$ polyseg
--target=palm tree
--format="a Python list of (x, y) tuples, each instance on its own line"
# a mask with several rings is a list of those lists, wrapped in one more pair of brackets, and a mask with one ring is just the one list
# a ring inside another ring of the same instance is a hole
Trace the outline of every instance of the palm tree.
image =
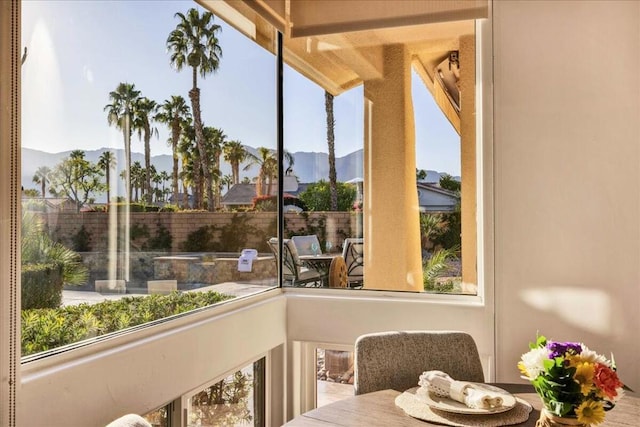
[(158, 175), (160, 179), (160, 182), (162, 186), (161, 195), (162, 193), (162, 200), (166, 202), (166, 198), (167, 192), (165, 188), (167, 182), (171, 177), (168, 173), (167, 171), (161, 171)]
[(256, 196), (266, 195), (270, 194), (271, 181), (277, 174), (277, 160), (272, 150), (265, 147), (258, 147), (257, 151), (257, 155), (248, 152), (247, 156), (249, 163), (245, 166), (244, 170), (248, 170), (253, 165), (259, 166), (259, 173), (258, 178), (256, 181)]
[(107, 198), (107, 206), (110, 202), (110, 171), (115, 167), (116, 163), (116, 159), (114, 153), (110, 151), (104, 151), (101, 155), (98, 160), (98, 165), (105, 173), (105, 179)]
[(144, 136), (145, 162), (145, 174), (144, 191), (145, 201), (149, 203), (152, 201), (152, 194), (151, 183), (152, 173), (150, 169), (151, 165), (150, 158), (150, 141), (152, 134), (158, 136), (158, 130), (150, 124), (154, 116), (157, 109), (157, 103), (146, 97), (140, 97), (135, 104), (134, 126), (138, 131), (138, 136), (141, 141)]
[(231, 166), (232, 172), (232, 184), (236, 184), (239, 183), (239, 167), (242, 162), (246, 160), (247, 156), (247, 152), (241, 142), (237, 140), (233, 140), (228, 142), (225, 146), (223, 150), (224, 154), (224, 160), (228, 162)]
[(180, 135), (182, 131), (183, 123), (191, 118), (189, 108), (182, 96), (172, 96), (171, 99), (165, 100), (163, 104), (159, 106), (159, 111), (155, 118), (156, 121), (167, 124), (171, 130), (171, 138), (170, 142), (172, 150), (173, 162), (173, 170), (172, 174), (173, 184), (173, 200), (177, 203), (179, 190), (178, 185), (179, 181), (178, 172), (178, 164), (179, 160), (178, 151), (178, 144), (180, 139)]
[[(179, 177), (182, 182), (183, 192), (183, 209), (189, 208), (188, 199), (188, 188), (192, 186), (192, 193), (195, 201), (199, 192), (200, 179), (196, 179), (196, 165), (200, 165), (198, 153), (195, 146), (195, 131), (190, 122), (183, 122), (183, 129), (177, 149), (181, 157), (182, 169)], [(198, 207), (194, 204), (196, 208)]]
[[(200, 14), (196, 8), (190, 8), (186, 15), (178, 12), (174, 15), (180, 19), (175, 29), (171, 32), (167, 40), (167, 46), (171, 53), (170, 63), (179, 71), (186, 65), (192, 68), (192, 88), (189, 92), (192, 107), (197, 145), (201, 159), (206, 159), (205, 141), (201, 116), (200, 99), (200, 90), (197, 85), (198, 72), (204, 79), (208, 74), (217, 72), (222, 54), (216, 35), (222, 28), (218, 25), (213, 23), (214, 15), (207, 11)], [(214, 200), (212, 184), (208, 168), (202, 167), (207, 192), (207, 196), (210, 201)], [(209, 211), (214, 209), (213, 203), (209, 203)], [(201, 197), (198, 201), (198, 208), (202, 206)]]
[(220, 189), (220, 180), (222, 176), (221, 169), (221, 158), (224, 148), (227, 144), (226, 140), (226, 136), (221, 129), (210, 127), (205, 127), (204, 129), (205, 139), (207, 143), (207, 148), (211, 155), (207, 160), (206, 164), (211, 166), (210, 174), (213, 180), (213, 183), (215, 195), (215, 208), (219, 207), (221, 194)]
[(139, 200), (139, 191), (144, 185), (145, 176), (145, 172), (142, 167), (141, 163), (139, 161), (135, 161), (131, 166), (130, 175), (131, 184), (134, 190), (135, 190), (135, 194), (133, 200), (138, 203)]
[(36, 171), (32, 179), (33, 182), (41, 186), (41, 195), (44, 200), (46, 193), (46, 186), (50, 179), (51, 168), (45, 166), (40, 166)]
[(119, 83), (115, 91), (109, 92), (109, 98), (111, 102), (104, 107), (104, 111), (108, 111), (108, 121), (109, 125), (114, 125), (123, 132), (125, 153), (125, 164), (124, 177), (127, 197), (127, 201), (131, 200), (132, 191), (130, 174), (131, 162), (131, 147), (130, 143), (132, 131), (131, 121), (132, 111), (135, 103), (140, 94), (135, 88), (135, 84), (123, 83)]
[(326, 115), (327, 135), (329, 170), (330, 207), (331, 211), (337, 211), (338, 206), (337, 178), (335, 160), (335, 136), (334, 131), (335, 123), (333, 107), (334, 96), (332, 94), (325, 90), (325, 107)]

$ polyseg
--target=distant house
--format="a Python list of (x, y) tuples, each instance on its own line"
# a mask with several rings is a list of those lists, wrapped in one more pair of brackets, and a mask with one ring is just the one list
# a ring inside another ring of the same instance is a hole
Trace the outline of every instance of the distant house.
[(253, 201), (256, 195), (256, 184), (252, 183), (241, 183), (232, 185), (228, 191), (221, 197), (221, 204), (224, 209), (234, 209), (249, 208), (253, 206)]
[(430, 213), (453, 212), (460, 200), (460, 196), (453, 192), (444, 189), (432, 183), (417, 182), (417, 187), (420, 212)]
[(178, 193), (176, 199), (174, 200), (173, 194), (169, 196), (168, 201), (170, 204), (175, 205), (182, 207), (184, 203), (183, 202), (183, 201), (186, 196), (188, 205), (191, 208), (193, 208), (193, 204), (194, 200), (192, 195), (183, 193)]
[[(22, 202), (24, 211), (39, 212), (45, 212), (49, 213), (56, 212), (77, 212), (77, 206), (75, 201), (70, 198), (59, 197), (61, 198), (53, 197), (48, 197), (44, 198), (36, 197), (23, 197)], [(94, 209), (87, 204), (83, 204), (80, 210), (82, 212), (92, 211)]]

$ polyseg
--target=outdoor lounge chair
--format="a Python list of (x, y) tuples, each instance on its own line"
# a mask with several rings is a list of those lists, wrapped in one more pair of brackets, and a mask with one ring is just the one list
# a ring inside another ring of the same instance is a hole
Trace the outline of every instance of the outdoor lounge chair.
[(344, 258), (346, 266), (348, 287), (359, 287), (363, 285), (364, 253), (364, 247), (363, 238), (348, 238), (344, 241), (342, 258)]
[(468, 333), (455, 331), (391, 331), (367, 334), (358, 337), (355, 343), (354, 370), (354, 386), (356, 395), (387, 389), (402, 391), (418, 385), (419, 376), (425, 371), (434, 370), (444, 371), (457, 381), (484, 382), (484, 375), (475, 340)]
[[(295, 245), (291, 239), (283, 239), (283, 278), (284, 284), (292, 286), (321, 286), (325, 280), (318, 271), (304, 267), (300, 259)], [(269, 245), (276, 258), (276, 263), (278, 259), (278, 239), (274, 237), (268, 240)]]

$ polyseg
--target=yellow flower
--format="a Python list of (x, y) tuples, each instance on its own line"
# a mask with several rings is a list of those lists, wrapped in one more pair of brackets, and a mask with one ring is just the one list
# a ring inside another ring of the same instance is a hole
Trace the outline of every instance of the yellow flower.
[(576, 371), (574, 375), (574, 379), (581, 387), (581, 391), (584, 396), (588, 395), (591, 390), (593, 386), (593, 382), (595, 370), (594, 364), (587, 362), (578, 362), (575, 367), (576, 367)]
[(605, 418), (605, 412), (602, 404), (596, 401), (583, 401), (575, 411), (577, 418), (578, 422), (589, 425), (590, 424), (599, 424), (603, 422)]
[(518, 362), (517, 366), (520, 371), (525, 377), (529, 378), (529, 375), (525, 366), (523, 362), (521, 361), (519, 362)]

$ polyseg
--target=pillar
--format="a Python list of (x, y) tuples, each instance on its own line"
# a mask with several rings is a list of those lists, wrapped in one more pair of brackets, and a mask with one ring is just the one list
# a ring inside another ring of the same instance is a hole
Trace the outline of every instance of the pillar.
[(476, 77), (475, 48), (475, 35), (461, 36), (459, 49), (460, 71), (459, 87), (461, 96), (461, 133), (461, 227), (462, 289), (463, 293), (477, 294), (477, 206), (476, 135), (475, 83)]
[(419, 210), (416, 183), (415, 138), (414, 117), (411, 89), (411, 57), (406, 47), (401, 45), (390, 45), (383, 48), (384, 61), (383, 78), (364, 82), (365, 108), (364, 187), (365, 192), (363, 205), (365, 256), (364, 269), (365, 289), (377, 289), (417, 291), (423, 290), (419, 222)]

